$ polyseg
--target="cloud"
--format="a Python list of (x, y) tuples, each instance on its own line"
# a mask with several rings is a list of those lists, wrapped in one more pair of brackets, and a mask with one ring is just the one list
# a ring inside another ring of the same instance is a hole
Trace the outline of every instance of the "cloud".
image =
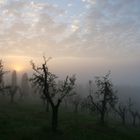
[(71, 26), (71, 28), (73, 32), (77, 31), (80, 27), (79, 28), (80, 25), (79, 20), (74, 20)]
[(1, 32), (0, 35), (0, 49), (3, 54), (18, 54), (25, 55), (23, 54), (36, 55), (40, 53), (41, 56), (44, 51), (48, 51), (50, 47), (55, 47), (56, 41), (64, 34), (66, 29), (66, 25), (62, 23), (56, 22), (55, 19), (59, 14), (63, 14), (64, 11), (57, 7), (53, 5), (46, 3), (22, 1), (12, 0), (7, 3), (7, 4), (0, 8), (0, 14), (1, 18), (0, 27)]
[[(138, 38), (140, 37), (140, 32), (139, 28), (140, 22), (140, 11), (139, 7), (140, 5), (140, 1), (136, 0), (133, 1), (129, 0), (118, 0), (114, 2), (113, 0), (98, 0), (97, 2), (96, 0), (96, 5), (93, 5), (83, 22), (80, 29), (77, 30), (80, 31), (75, 34), (75, 33), (68, 39), (70, 43), (71, 42), (75, 42), (76, 46), (80, 52), (77, 53), (77, 55), (82, 53), (83, 55), (88, 56), (114, 57), (123, 56), (123, 57), (130, 56), (128, 57), (140, 56), (140, 48), (139, 46), (140, 42)], [(75, 39), (76, 37), (77, 41), (76, 43)], [(74, 44), (72, 43), (72, 44), (74, 48)]]
[(86, 2), (90, 4), (96, 4), (96, 0), (82, 0), (82, 2)]
[[(0, 8), (0, 51), (4, 54), (32, 55), (37, 56), (42, 55), (45, 51), (48, 55), (55, 56), (69, 56), (92, 57), (109, 57), (111, 58), (115, 56), (117, 57), (122, 55), (124, 57), (129, 56), (139, 56), (140, 49), (139, 45), (140, 29), (139, 30), (140, 22), (140, 10), (139, 8), (140, 4), (140, 0), (115, 0), (83, 0), (85, 6), (90, 3), (90, 7), (86, 11), (81, 17), (75, 16), (75, 13), (66, 12), (68, 5), (66, 5), (66, 9), (56, 5), (45, 2), (30, 1), (25, 0), (21, 1), (15, 0), (8, 0), (6, 4), (2, 5)], [(69, 6), (73, 9), (74, 1), (71, 1)], [(61, 20), (59, 19), (61, 14)]]

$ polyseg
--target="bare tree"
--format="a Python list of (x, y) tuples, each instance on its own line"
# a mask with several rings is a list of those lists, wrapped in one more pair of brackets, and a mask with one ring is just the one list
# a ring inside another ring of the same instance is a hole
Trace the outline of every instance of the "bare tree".
[(4, 86), (4, 84), (3, 77), (6, 72), (5, 70), (4, 72), (4, 68), (2, 60), (0, 60), (0, 92), (3, 92)]
[(17, 73), (15, 69), (12, 73), (11, 82), (11, 86), (9, 86), (9, 92), (11, 103), (15, 102), (14, 101), (14, 98), (16, 94), (18, 89), (17, 82)]
[(128, 102), (129, 108), (129, 112), (132, 118), (132, 123), (134, 127), (136, 124), (136, 119), (138, 116), (138, 111), (133, 108), (134, 104), (134, 102), (133, 104), (131, 99), (130, 97)]
[[(105, 116), (109, 109), (109, 107), (114, 106), (116, 104), (117, 100), (117, 98), (114, 91), (113, 90), (113, 85), (109, 77), (110, 75), (110, 73), (106, 74), (105, 76), (101, 77), (96, 77), (95, 83), (97, 87), (97, 91), (95, 92), (95, 96), (96, 96), (94, 100), (94, 96), (91, 94), (87, 97), (89, 98), (91, 103), (93, 107), (94, 108), (99, 112), (100, 116), (100, 120), (101, 124), (104, 124), (105, 122)], [(90, 83), (91, 85), (91, 82)]]
[(81, 101), (81, 111), (83, 111), (87, 113), (93, 113), (91, 112), (95, 111), (94, 107), (91, 103), (90, 99), (86, 97), (82, 99), (84, 100)]
[(44, 57), (43, 56), (44, 60), (43, 64), (39, 67), (36, 66), (35, 63), (31, 62), (32, 68), (34, 72), (32, 77), (31, 80), (35, 86), (36, 86), (43, 89), (43, 92), (42, 92), (45, 98), (50, 104), (52, 111), (52, 129), (54, 133), (57, 129), (58, 125), (58, 113), (59, 107), (63, 99), (68, 95), (72, 94), (72, 90), (74, 89), (75, 84), (75, 80), (76, 80), (75, 76), (69, 77), (68, 75), (65, 80), (58, 83), (56, 81), (57, 77), (56, 75), (51, 73), (48, 68), (47, 63), (48, 62), (50, 58), (47, 59)]
[(16, 94), (19, 89), (19, 87), (17, 85), (17, 74), (15, 70), (12, 72), (11, 79), (11, 85), (9, 85), (5, 86), (5, 92), (8, 93), (9, 97), (10, 95), (10, 102), (13, 103), (14, 103), (14, 98)]
[(139, 113), (135, 110), (129, 112), (131, 113), (133, 120), (133, 122), (132, 123), (134, 127), (136, 124), (137, 113)]
[(22, 99), (28, 96), (29, 94), (29, 81), (27, 73), (25, 73), (22, 75), (21, 84), (21, 90), (20, 88), (21, 99)]
[(74, 107), (74, 113), (78, 113), (79, 109), (79, 105), (80, 106), (82, 101), (82, 97), (79, 95), (75, 95), (74, 97), (73, 95), (72, 101), (71, 101)]
[(122, 121), (122, 124), (125, 125), (126, 123), (126, 121), (128, 109), (127, 105), (121, 104), (121, 103), (117, 106), (119, 107), (115, 107), (113, 108), (117, 114), (118, 114)]
[(138, 112), (137, 111), (137, 115), (139, 126), (140, 124), (140, 113)]

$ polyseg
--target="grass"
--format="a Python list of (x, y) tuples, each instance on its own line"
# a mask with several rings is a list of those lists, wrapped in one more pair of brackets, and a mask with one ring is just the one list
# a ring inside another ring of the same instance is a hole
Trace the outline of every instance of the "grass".
[(45, 112), (43, 106), (38, 104), (32, 104), (26, 103), (28, 104), (22, 103), (14, 104), (6, 103), (6, 102), (0, 104), (0, 140), (48, 140), (46, 139), (55, 140), (103, 140), (101, 139), (108, 140), (139, 140), (140, 138), (140, 128), (136, 128), (129, 126), (124, 127), (119, 124), (109, 124), (105, 126), (102, 126), (98, 124), (96, 119), (94, 116), (88, 115), (70, 113), (62, 113), (62, 110), (59, 116), (59, 129), (58, 133), (54, 134), (51, 132), (50, 125), (50, 114)]

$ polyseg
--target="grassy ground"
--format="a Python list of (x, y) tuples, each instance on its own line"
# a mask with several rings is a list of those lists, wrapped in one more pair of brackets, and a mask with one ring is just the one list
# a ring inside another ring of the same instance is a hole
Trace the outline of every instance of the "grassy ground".
[(50, 129), (50, 114), (46, 113), (44, 110), (43, 106), (42, 106), (38, 104), (24, 104), (20, 103), (11, 105), (10, 103), (2, 103), (4, 104), (0, 104), (0, 140), (48, 140), (46, 139), (55, 140), (104, 140), (139, 140), (140, 138), (140, 128), (129, 127), (125, 127), (118, 124), (109, 124), (105, 126), (104, 127), (99, 125), (96, 120), (93, 116), (87, 115), (78, 114), (76, 115), (72, 113), (60, 113), (59, 120), (59, 128), (60, 130), (57, 134), (53, 134)]

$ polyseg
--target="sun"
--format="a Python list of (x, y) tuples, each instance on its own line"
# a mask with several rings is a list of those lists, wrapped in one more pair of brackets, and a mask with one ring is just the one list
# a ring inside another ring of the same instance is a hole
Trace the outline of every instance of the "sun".
[(14, 67), (12, 68), (18, 72), (20, 72), (24, 69), (22, 65), (16, 64), (13, 66)]
[(6, 61), (6, 65), (7, 69), (11, 70), (9, 71), (15, 70), (20, 73), (27, 71), (31, 70), (30, 69), (30, 63), (29, 62), (30, 58), (26, 57), (18, 56), (7, 56), (5, 60)]

